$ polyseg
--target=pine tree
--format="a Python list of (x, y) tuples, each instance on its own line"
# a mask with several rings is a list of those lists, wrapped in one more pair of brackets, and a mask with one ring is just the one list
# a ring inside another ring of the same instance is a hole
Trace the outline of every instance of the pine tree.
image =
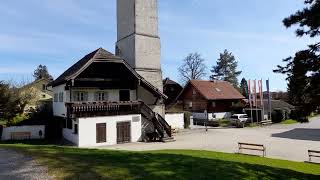
[(238, 81), (237, 77), (243, 72), (241, 71), (237, 71), (238, 62), (235, 59), (235, 58), (232, 53), (229, 53), (228, 50), (224, 50), (224, 52), (222, 53), (220, 53), (220, 57), (217, 61), (217, 62), (216, 66), (213, 66), (211, 71), (212, 73), (212, 75), (210, 77), (211, 80), (221, 80), (230, 82), (234, 87), (238, 87)]
[(248, 84), (246, 79), (244, 78), (242, 78), (240, 85), (240, 91), (243, 96), (247, 98), (249, 97), (248, 88)]
[(33, 75), (36, 80), (43, 79), (47, 79), (52, 80), (53, 78), (49, 73), (47, 67), (44, 65), (39, 65), (36, 70), (35, 70)]
[[(280, 66), (273, 72), (287, 74), (288, 86), (288, 92), (290, 101), (299, 108), (300, 114), (299, 114), (301, 119), (307, 116), (313, 111), (317, 110), (320, 105), (320, 42), (316, 42), (315, 44), (309, 45), (308, 49), (297, 52), (294, 57), (290, 57), (283, 60), (288, 65), (284, 66)], [(283, 21), (284, 25), (288, 28), (295, 25), (298, 25), (298, 29), (296, 30), (296, 34), (298, 37), (305, 36), (316, 37), (320, 35), (320, 0), (305, 0), (306, 7), (285, 19)]]

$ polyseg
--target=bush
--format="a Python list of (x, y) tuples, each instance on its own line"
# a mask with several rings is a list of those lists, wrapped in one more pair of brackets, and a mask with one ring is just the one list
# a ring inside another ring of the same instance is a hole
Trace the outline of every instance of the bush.
[(302, 123), (307, 122), (308, 122), (307, 114), (301, 109), (296, 109), (292, 111), (291, 110), (290, 116), (289, 114), (290, 119), (295, 119)]
[(184, 114), (184, 128), (187, 129), (190, 127), (190, 119), (191, 113), (187, 111), (183, 112)]
[(276, 110), (272, 111), (272, 115), (271, 113), (272, 118), (272, 122), (275, 123), (279, 123), (285, 119), (284, 116), (284, 114), (282, 110)]
[(27, 115), (23, 114), (17, 114), (14, 118), (6, 123), (7, 126), (15, 126), (24, 121), (28, 119), (29, 117)]

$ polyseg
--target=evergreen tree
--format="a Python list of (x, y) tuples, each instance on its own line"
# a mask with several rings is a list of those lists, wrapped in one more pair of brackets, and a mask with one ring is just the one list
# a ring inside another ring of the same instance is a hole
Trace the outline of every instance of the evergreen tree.
[(181, 79), (183, 83), (184, 84), (190, 80), (194, 80), (203, 78), (206, 74), (206, 67), (204, 63), (204, 60), (199, 53), (195, 52), (197, 53), (190, 53), (183, 61), (183, 63), (178, 69), (180, 76)]
[(44, 65), (39, 65), (35, 71), (34, 71), (33, 75), (36, 80), (42, 79), (45, 78), (43, 79), (48, 79), (52, 80), (53, 78), (49, 73), (47, 67)]
[(241, 71), (237, 71), (238, 62), (235, 59), (231, 52), (229, 54), (228, 50), (224, 50), (224, 52), (222, 53), (220, 53), (220, 57), (217, 61), (217, 62), (216, 66), (213, 66), (211, 71), (212, 73), (212, 75), (210, 77), (211, 80), (222, 80), (230, 82), (234, 87), (238, 87), (238, 81), (237, 77), (243, 72)]
[(240, 85), (240, 91), (243, 96), (247, 98), (249, 97), (248, 88), (248, 84), (246, 79), (244, 78), (242, 78)]
[(17, 115), (17, 114), (22, 113), (25, 106), (25, 103), (23, 103), (16, 88), (11, 88), (9, 84), (5, 83), (2, 81), (0, 81), (0, 118), (2, 118), (8, 121), (13, 120), (11, 119)]
[[(316, 42), (315, 44), (309, 45), (308, 49), (297, 52), (294, 57), (290, 57), (283, 60), (288, 65), (284, 66), (279, 66), (274, 72), (280, 73), (287, 74), (288, 86), (288, 91), (290, 102), (299, 107), (300, 113), (299, 112), (300, 118), (304, 118), (314, 111), (318, 109), (320, 105), (320, 42)], [(298, 25), (298, 29), (296, 31), (296, 35), (299, 37), (303, 36), (318, 37), (320, 34), (320, 0), (305, 0), (305, 8), (288, 17), (283, 20), (284, 25), (288, 28), (294, 25)]]

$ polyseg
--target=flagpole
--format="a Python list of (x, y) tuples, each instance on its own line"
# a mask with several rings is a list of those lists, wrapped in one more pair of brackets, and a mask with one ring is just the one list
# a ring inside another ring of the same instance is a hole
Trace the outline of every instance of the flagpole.
[(264, 122), (264, 102), (263, 87), (263, 80), (262, 78), (260, 82), (261, 86), (261, 91), (260, 96), (261, 100), (262, 112), (262, 119)]
[(255, 88), (257, 88), (256, 84), (257, 86), (256, 82), (257, 82), (255, 78), (254, 83), (254, 87), (255, 101), (256, 116), (257, 123), (259, 123), (258, 118), (258, 109), (257, 106), (258, 108), (257, 103), (257, 89)]
[(271, 101), (270, 86), (270, 82), (269, 77), (266, 84), (267, 85), (268, 99), (268, 104), (269, 108), (268, 106), (269, 110), (270, 119), (272, 122), (272, 116)]
[(251, 116), (250, 115), (251, 121), (252, 126), (253, 124), (253, 119), (252, 104), (252, 100), (251, 85), (251, 81), (249, 78), (248, 85), (249, 99), (250, 108)]

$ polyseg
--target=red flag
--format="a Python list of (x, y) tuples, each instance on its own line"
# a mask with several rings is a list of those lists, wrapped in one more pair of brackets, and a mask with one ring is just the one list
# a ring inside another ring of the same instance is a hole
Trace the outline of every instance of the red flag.
[(249, 102), (251, 108), (252, 106), (252, 100), (251, 87), (251, 81), (249, 78), (248, 83), (248, 88)]
[(253, 99), (254, 101), (253, 102), (253, 106), (257, 107), (257, 93), (256, 84), (256, 80), (254, 80), (254, 84), (253, 91), (254, 95)]
[(261, 107), (263, 107), (264, 106), (263, 101), (263, 81), (261, 80), (259, 80), (259, 85), (260, 99)]

